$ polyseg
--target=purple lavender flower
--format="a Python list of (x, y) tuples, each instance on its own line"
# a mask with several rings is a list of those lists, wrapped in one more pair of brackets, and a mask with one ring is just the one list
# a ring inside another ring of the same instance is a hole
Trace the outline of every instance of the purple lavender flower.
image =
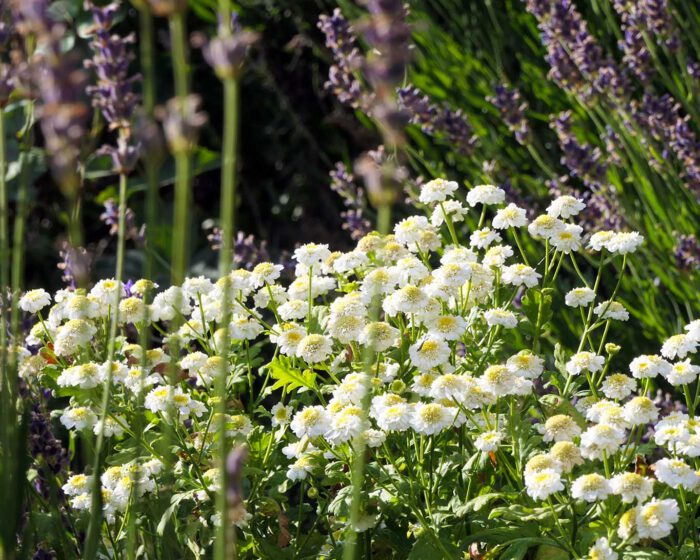
[(62, 261), (56, 267), (62, 271), (62, 280), (72, 289), (88, 284), (90, 274), (92, 259), (87, 250), (81, 247), (77, 248), (73, 247), (68, 241), (64, 241), (59, 252)]
[(522, 101), (520, 93), (516, 88), (509, 88), (504, 85), (500, 84), (495, 87), (495, 95), (486, 99), (491, 103), (498, 108), (502, 118), (508, 127), (510, 131), (514, 133), (517, 141), (522, 144), (528, 143), (530, 132), (529, 124), (525, 116), (525, 112), (528, 106), (527, 103)]
[(208, 120), (206, 114), (201, 111), (202, 100), (200, 96), (192, 94), (187, 96), (184, 101), (179, 98), (173, 98), (167, 101), (165, 108), (158, 107), (157, 115), (163, 123), (164, 132), (172, 153), (189, 152), (197, 142), (200, 129)]
[(694, 272), (700, 269), (700, 245), (695, 235), (679, 235), (674, 251), (674, 255), (676, 260), (677, 266), (682, 270), (689, 272)]
[(586, 204), (586, 208), (579, 215), (579, 223), (586, 231), (607, 230), (623, 230), (625, 223), (617, 195), (611, 188), (600, 188), (583, 190), (575, 189), (568, 184), (569, 176), (564, 176), (556, 180), (547, 181), (550, 196), (554, 198), (566, 194), (582, 199)]
[(606, 181), (607, 168), (602, 159), (602, 154), (599, 148), (579, 142), (572, 130), (570, 110), (554, 116), (550, 124), (557, 134), (563, 154), (560, 162), (567, 167), (572, 175), (581, 179), (585, 185), (593, 189), (599, 189)]
[(231, 17), (230, 28), (220, 22), (217, 37), (202, 45), (202, 51), (205, 59), (222, 80), (235, 77), (239, 74), (249, 47), (255, 43), (259, 37), (257, 33), (241, 29), (236, 12)]
[(419, 125), (424, 132), (434, 137), (442, 138), (463, 155), (469, 155), (472, 151), (477, 139), (467, 118), (461, 110), (455, 110), (444, 104), (440, 107), (434, 103), (416, 87), (409, 85), (398, 90), (399, 100), (400, 105), (410, 117), (410, 122)]
[(342, 197), (345, 206), (349, 208), (340, 214), (344, 221), (342, 228), (349, 232), (352, 239), (357, 240), (361, 238), (369, 232), (371, 228), (371, 223), (363, 216), (366, 209), (364, 190), (356, 184), (354, 176), (350, 173), (342, 162), (338, 162), (335, 169), (330, 172), (331, 182), (330, 188)]
[[(145, 244), (145, 223), (141, 227), (137, 226), (135, 212), (128, 207), (125, 212), (125, 231), (126, 239), (133, 240), (138, 247), (143, 247)], [(108, 199), (104, 204), (105, 210), (100, 216), (100, 220), (110, 227), (109, 234), (111, 236), (117, 235), (119, 228), (119, 208), (117, 203), (112, 199)]]
[(689, 123), (690, 117), (682, 115), (680, 105), (668, 94), (658, 97), (647, 92), (640, 103), (634, 102), (631, 107), (631, 111), (641, 126), (651, 134), (653, 138), (663, 144), (668, 145), (678, 161), (681, 165), (683, 178), (687, 187), (698, 197), (700, 197), (700, 145)]
[(543, 44), (547, 49), (546, 60), (551, 67), (549, 75), (559, 86), (589, 101), (597, 95), (605, 93), (615, 98), (624, 98), (627, 83), (624, 74), (620, 72), (614, 60), (606, 54), (588, 30), (587, 24), (575, 7), (572, 0), (525, 0), (529, 11), (537, 18)]
[(356, 47), (356, 39), (349, 23), (339, 8), (336, 8), (331, 16), (321, 14), (317, 26), (326, 36), (325, 46), (330, 49), (335, 63), (329, 69), (329, 79), (324, 86), (334, 93), (341, 103), (357, 108), (369, 106), (367, 95), (354, 73), (364, 64), (364, 58)]

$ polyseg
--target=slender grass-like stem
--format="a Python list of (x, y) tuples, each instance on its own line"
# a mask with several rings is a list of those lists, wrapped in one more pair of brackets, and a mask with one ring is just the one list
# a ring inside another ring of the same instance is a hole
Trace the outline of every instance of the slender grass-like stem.
[(94, 453), (91, 507), (91, 512), (85, 544), (83, 557), (88, 560), (97, 558), (102, 522), (102, 504), (100, 475), (102, 468), (102, 452), (104, 444), (104, 429), (105, 421), (109, 414), (110, 397), (112, 378), (112, 367), (115, 351), (119, 319), (119, 304), (122, 293), (121, 284), (123, 276), (126, 230), (126, 206), (127, 178), (125, 174), (119, 174), (119, 206), (117, 250), (115, 280), (118, 287), (115, 293), (114, 303), (110, 307), (110, 327), (107, 354), (107, 375), (103, 386), (103, 390), (100, 414), (100, 429), (98, 430)]
[[(223, 234), (222, 249), (219, 256), (219, 273), (224, 280), (222, 308), (224, 312), (223, 325), (223, 343), (219, 349), (222, 360), (222, 369), (216, 381), (217, 409), (221, 419), (219, 426), (219, 464), (221, 481), (220, 488), (226, 488), (226, 468), (227, 448), (226, 427), (223, 419), (226, 409), (227, 392), (226, 387), (230, 349), (229, 334), (231, 287), (230, 273), (233, 263), (233, 243), (235, 227), (236, 192), (236, 169), (238, 145), (239, 104), (239, 82), (236, 77), (224, 79), (224, 128), (222, 170), (221, 223)], [(222, 518), (218, 528), (214, 554), (216, 560), (236, 559), (235, 530), (228, 518), (228, 508), (226, 492), (221, 491), (217, 493), (217, 511)], [(222, 14), (223, 21), (228, 21), (226, 14)]]
[[(172, 268), (172, 285), (180, 285), (184, 280), (188, 259), (189, 225), (190, 202), (191, 198), (190, 179), (191, 170), (190, 153), (186, 150), (180, 150), (175, 155), (176, 171), (175, 194), (175, 206), (173, 228)], [(186, 34), (184, 14), (178, 11), (170, 15), (170, 31), (172, 46), (175, 93), (180, 102), (182, 112), (188, 93), (188, 75), (186, 45)]]

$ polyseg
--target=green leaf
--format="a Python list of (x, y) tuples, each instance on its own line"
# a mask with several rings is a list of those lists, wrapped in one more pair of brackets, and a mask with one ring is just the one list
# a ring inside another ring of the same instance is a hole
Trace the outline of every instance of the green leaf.
[(292, 366), (289, 360), (283, 357), (279, 357), (268, 364), (271, 377), (277, 381), (271, 388), (273, 391), (283, 387), (288, 391), (292, 391), (302, 387), (314, 390), (316, 386), (315, 380), (317, 375), (311, 370), (307, 369), (302, 372)]

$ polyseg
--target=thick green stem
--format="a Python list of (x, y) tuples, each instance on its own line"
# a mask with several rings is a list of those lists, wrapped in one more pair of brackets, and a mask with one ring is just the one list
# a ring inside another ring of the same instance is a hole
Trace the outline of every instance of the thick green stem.
[(112, 365), (114, 357), (119, 320), (119, 304), (122, 293), (121, 285), (123, 274), (126, 231), (125, 219), (126, 215), (127, 176), (121, 173), (119, 180), (119, 207), (117, 249), (115, 280), (118, 286), (115, 292), (114, 302), (110, 306), (111, 316), (107, 355), (107, 375), (103, 386), (103, 390), (100, 415), (100, 429), (98, 430), (94, 453), (91, 511), (83, 557), (88, 560), (93, 560), (97, 558), (102, 522), (102, 504), (100, 475), (102, 467), (102, 452), (104, 444), (104, 426), (109, 413), (110, 396), (112, 379)]

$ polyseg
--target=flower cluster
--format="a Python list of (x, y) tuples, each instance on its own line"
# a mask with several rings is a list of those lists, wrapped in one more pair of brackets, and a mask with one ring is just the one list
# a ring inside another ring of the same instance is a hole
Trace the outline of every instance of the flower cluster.
[[(106, 278), (89, 290), (29, 291), (19, 300), (22, 309), (38, 318), (26, 341), (41, 352), (24, 355), (20, 372), (25, 380), (51, 388), (64, 406), (56, 415), (77, 440), (102, 432), (111, 442), (106, 471), (75, 473), (62, 486), (76, 518), (90, 507), (94, 476), (99, 476), (104, 516), (113, 531), (124, 525), (127, 514), (140, 515), (144, 495), (169, 496), (170, 513), (190, 526), (197, 546), (208, 547), (222, 518), (214, 496), (227, 489), (229, 517), (244, 544), (269, 533), (286, 546), (292, 538), (283, 511), (297, 507), (297, 530), (311, 514), (320, 538), (295, 542), (316, 557), (339, 545), (348, 529), (371, 532), (379, 547), (382, 530), (396, 524), (418, 544), (425, 538), (447, 550), (441, 528), (450, 528), (450, 547), (465, 552), (471, 541), (464, 524), (487, 522), (502, 531), (522, 532), (521, 517), (537, 519), (537, 538), (576, 557), (619, 558), (676, 535), (691, 539), (696, 496), (700, 491), (700, 438), (694, 394), (700, 368), (692, 360), (700, 345), (700, 321), (662, 343), (659, 353), (624, 359), (620, 347), (608, 340), (616, 324), (634, 320), (611, 276), (616, 268), (621, 274), (644, 240), (637, 232), (604, 230), (586, 233), (578, 222), (587, 204), (570, 194), (554, 199), (543, 214), (531, 218), (495, 185), (481, 184), (465, 192), (456, 181), (436, 179), (423, 184), (418, 200), (428, 212), (399, 220), (390, 236), (367, 233), (350, 252), (334, 252), (326, 244), (308, 243), (294, 251), (294, 278), (283, 283), (282, 265), (264, 261), (216, 280), (197, 276), (162, 290), (144, 279), (125, 285)], [(679, 388), (687, 396), (687, 412), (659, 407), (649, 396), (658, 381)], [(552, 313), (563, 314), (579, 342), (572, 352), (560, 347), (548, 327)], [(358, 514), (350, 513), (355, 453), (367, 456)], [(121, 332), (113, 360), (107, 360), (105, 333), (118, 299)], [(163, 337), (160, 343), (145, 348), (130, 337), (150, 326)], [(112, 396), (105, 411), (100, 398), (108, 386)], [(148, 305), (142, 295), (152, 290), (157, 294)], [(222, 452), (234, 448), (223, 470)], [(599, 262), (599, 268), (582, 268), (584, 261)], [(480, 509), (492, 502), (487, 521)], [(559, 291), (565, 273), (569, 288)], [(287, 492), (298, 483), (303, 491)]]

